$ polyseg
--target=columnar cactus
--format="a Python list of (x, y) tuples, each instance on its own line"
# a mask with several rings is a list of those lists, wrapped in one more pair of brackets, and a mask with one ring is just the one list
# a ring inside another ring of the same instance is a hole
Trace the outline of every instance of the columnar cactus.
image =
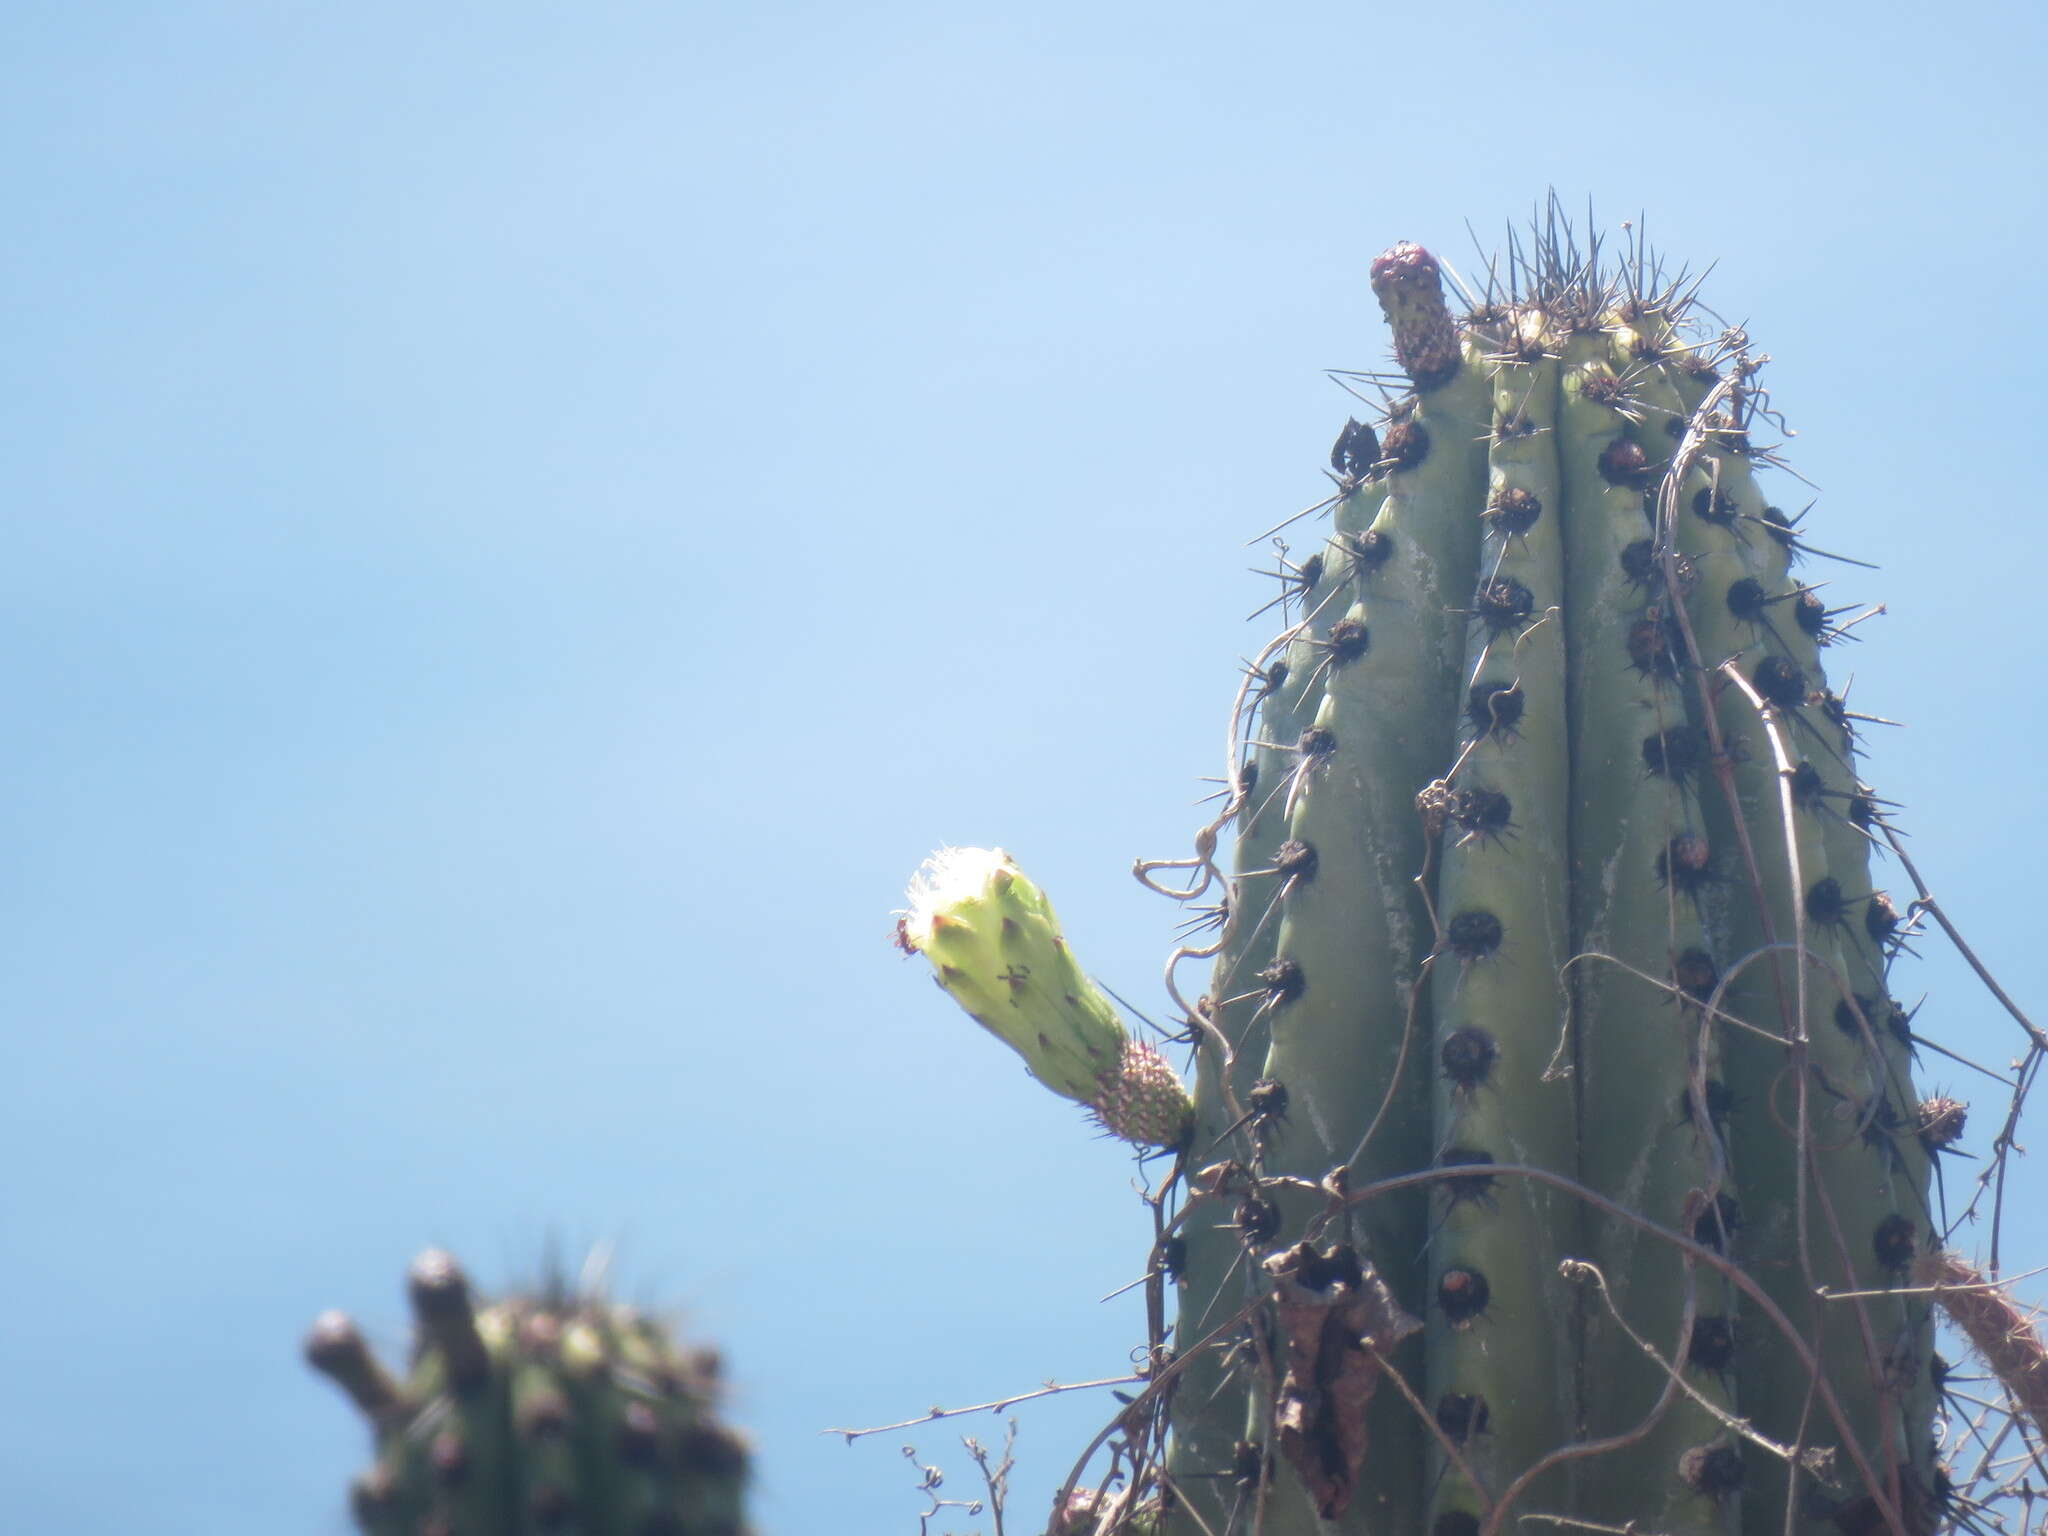
[[(1335, 447), (1331, 531), (1287, 572), (1288, 620), (1239, 697), (1226, 813), (1204, 833), (1183, 900), (1221, 890), (1213, 970), (1185, 1021), (1194, 1053), (1194, 1118), (1165, 1191), (1179, 1298), (1178, 1336), (1152, 1363), (1172, 1442), (1148, 1489), (1176, 1533), (1502, 1533), (1537, 1515), (1571, 1528), (1713, 1536), (1816, 1528), (1919, 1536), (1938, 1524), (1948, 1485), (1935, 1459), (1931, 1306), (1906, 1280), (1933, 1243), (1929, 1164), (1960, 1128), (1960, 1106), (1915, 1093), (1911, 1035), (1888, 980), (1905, 925), (1870, 871), (1891, 830), (1860, 770), (1853, 721), (1820, 664), (1840, 620), (1796, 567), (1816, 553), (1761, 488), (1771, 413), (1743, 334), (1701, 328), (1684, 293), (1632, 249), (1616, 274), (1551, 230), (1456, 313), (1435, 259), (1398, 244), (1371, 268), (1406, 382), (1376, 423), (1348, 422)], [(1060, 1079), (1056, 1035), (1039, 1032), (1032, 1071), (1092, 1104), (1105, 1055)], [(1016, 1013), (1000, 994), (1036, 982), (1010, 968), (975, 1012)], [(1215, 834), (1236, 830), (1230, 875), (1215, 864)]]
[(749, 1454), (743, 1441), (715, 1417), (719, 1367), (715, 1353), (680, 1349), (660, 1322), (626, 1307), (560, 1290), (477, 1307), (464, 1274), (447, 1254), (431, 1249), (413, 1263), (407, 1284), (418, 1331), (411, 1370), (402, 1382), (386, 1372), (347, 1317), (335, 1311), (319, 1317), (305, 1342), (308, 1361), (340, 1386), (371, 1423), (376, 1449), (375, 1464), (352, 1486), (352, 1513), (365, 1536), (520, 1536), (525, 1533), (576, 1533), (580, 1536), (745, 1536), (742, 1502)]

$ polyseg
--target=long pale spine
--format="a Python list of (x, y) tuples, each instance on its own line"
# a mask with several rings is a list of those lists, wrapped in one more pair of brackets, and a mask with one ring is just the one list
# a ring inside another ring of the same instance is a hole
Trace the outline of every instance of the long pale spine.
[[(1502, 340), (1509, 357), (1493, 373), (1488, 485), (1462, 514), (1489, 529), (1474, 570), (1463, 684), (1515, 689), (1523, 702), (1513, 729), (1474, 729), (1447, 783), (1438, 904), (1439, 948), (1434, 976), (1436, 1152), (1575, 1172), (1573, 1092), (1568, 1073), (1545, 1074), (1558, 1055), (1562, 1011), (1557, 978), (1569, 946), (1566, 852), (1567, 761), (1556, 361), (1541, 354), (1549, 341), (1540, 311), (1509, 315)], [(1564, 1442), (1574, 1419), (1569, 1300), (1556, 1269), (1555, 1247), (1579, 1222), (1576, 1209), (1550, 1186), (1514, 1179), (1448, 1203), (1429, 1245), (1429, 1405), (1487, 1493), (1496, 1499), (1543, 1454)], [(1480, 1511), (1479, 1491), (1437, 1450), (1432, 1525), (1453, 1510)], [(1491, 1060), (1485, 1072), (1459, 1076), (1441, 1067), (1478, 1039)], [(1538, 1507), (1546, 1485), (1522, 1507)]]
[[(1565, 348), (1559, 441), (1564, 481), (1572, 763), (1573, 1003), (1579, 1089), (1587, 1106), (1578, 1135), (1587, 1184), (1679, 1231), (1696, 1192), (1717, 1189), (1727, 1175), (1719, 1140), (1719, 1037), (1699, 1013), (1716, 977), (1697, 894), (1671, 875), (1672, 849), (1700, 828), (1696, 790), (1707, 768), (1703, 737), (1690, 720), (1678, 673), (1644, 652), (1642, 624), (1660, 625), (1671, 603), (1644, 506), (1642, 481), (1615, 452), (1629, 441), (1630, 382), (1644, 365), (1602, 327), (1578, 331)], [(1623, 1330), (1615, 1315), (1685, 1373), (1686, 1384), (1724, 1411), (1731, 1406), (1722, 1344), (1732, 1323), (1730, 1289), (1719, 1275), (1695, 1266), (1690, 1276), (1676, 1251), (1625, 1223), (1589, 1222), (1590, 1254), (1605, 1279), (1605, 1295), (1586, 1295), (1586, 1430), (1597, 1437), (1627, 1433), (1666, 1395), (1667, 1376)], [(1622, 1486), (1596, 1475), (1581, 1480), (1588, 1511), (1617, 1522), (1636, 1514), (1675, 1534), (1729, 1530), (1733, 1504), (1700, 1497), (1677, 1472), (1683, 1455), (1719, 1436), (1720, 1423), (1694, 1399), (1678, 1391), (1640, 1444), (1652, 1477)]]

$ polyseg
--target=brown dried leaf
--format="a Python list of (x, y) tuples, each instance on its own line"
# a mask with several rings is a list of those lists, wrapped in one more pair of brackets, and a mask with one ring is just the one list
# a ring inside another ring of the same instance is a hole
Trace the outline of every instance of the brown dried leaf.
[(1264, 1261), (1275, 1284), (1275, 1302), (1286, 1367), (1273, 1410), (1282, 1453), (1310, 1492), (1323, 1519), (1335, 1518), (1348, 1506), (1367, 1452), (1365, 1414), (1382, 1370), (1382, 1358), (1423, 1325), (1402, 1310), (1375, 1270), (1346, 1243), (1318, 1251), (1304, 1241)]

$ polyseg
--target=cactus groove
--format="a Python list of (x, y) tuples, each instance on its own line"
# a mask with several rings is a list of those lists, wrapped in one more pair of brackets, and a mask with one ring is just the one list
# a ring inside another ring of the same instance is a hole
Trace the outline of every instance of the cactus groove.
[(1950, 1484), (1936, 1457), (1932, 1305), (1906, 1283), (1938, 1241), (1931, 1171), (1962, 1129), (1962, 1104), (1920, 1095), (1890, 970), (1913, 925), (1873, 881), (1889, 826), (1822, 661), (1845, 621), (1808, 583), (1799, 520), (1767, 502), (1774, 413), (1744, 333), (1712, 326), (1634, 237), (1611, 267), (1553, 213), (1454, 308), (1438, 261), (1404, 242), (1370, 272), (1404, 379), (1379, 374), (1384, 413), (1337, 434), (1330, 533), (1293, 571), (1280, 633), (1252, 664), (1235, 709), (1225, 811), (1199, 838), (1186, 902), (1221, 884), (1213, 944), (1175, 954), (1213, 964), (1205, 995), (1185, 1006), (1193, 1070), (1192, 1130), (1161, 1188), (1174, 1233), (1178, 1332), (1155, 1359), (1170, 1427), (1162, 1464), (1139, 1463), (1119, 1508), (1147, 1507), (1171, 1536), (1484, 1536), (1536, 1526), (1701, 1536), (1836, 1530), (1926, 1536), (1943, 1518)]
[(407, 1285), (418, 1332), (410, 1372), (399, 1381), (376, 1359), (349, 1318), (335, 1311), (318, 1318), (305, 1341), (308, 1362), (339, 1385), (371, 1425), (376, 1459), (351, 1489), (351, 1513), (365, 1536), (746, 1536), (743, 1503), (749, 1458), (745, 1442), (716, 1417), (720, 1369), (715, 1353), (680, 1348), (660, 1322), (627, 1307), (555, 1288), (479, 1308), (462, 1271), (448, 1254), (430, 1249), (412, 1264)]

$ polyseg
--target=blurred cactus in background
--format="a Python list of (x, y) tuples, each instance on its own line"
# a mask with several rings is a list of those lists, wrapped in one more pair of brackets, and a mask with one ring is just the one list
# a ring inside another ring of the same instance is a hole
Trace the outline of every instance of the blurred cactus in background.
[[(1152, 1111), (1135, 1133), (1101, 1102), (1134, 1047), (1049, 923), (1032, 935), (987, 905), (953, 937), (922, 883), (902, 933), (976, 1018), (1128, 1141), (1174, 1153), (1146, 1196), (1155, 1216), (1143, 1384), (1105, 1435), (1116, 1476), (1099, 1492), (1066, 1484), (1053, 1530), (1462, 1536), (1536, 1528), (1699, 1536), (1814, 1530), (1922, 1536), (1978, 1507), (1941, 1463), (1933, 1301), (1909, 1281), (1955, 1226), (1932, 1204), (1934, 1166), (1963, 1133), (1964, 1105), (1913, 1085), (1918, 1023), (1894, 997), (1893, 964), (1935, 908), (1861, 766), (1860, 722), (1822, 665), (1862, 615), (1830, 603), (1807, 571), (1825, 555), (1763, 489), (1782, 429), (1745, 333), (1706, 323), (1685, 275), (1667, 277), (1635, 234), (1612, 264), (1552, 210), (1455, 304), (1441, 263), (1416, 244), (1395, 245), (1371, 269), (1402, 373), (1344, 375), (1372, 419), (1347, 421), (1331, 454), (1330, 528), (1303, 554), (1278, 541), (1283, 629), (1249, 666), (1234, 705), (1224, 807), (1187, 860), (1141, 863), (1138, 874), (1196, 916), (1166, 975), (1193, 1078), (1192, 1117)], [(940, 862), (1029, 886), (1008, 856), (950, 849)], [(1888, 858), (1919, 898), (1900, 902), (1874, 886), (1873, 861)], [(1177, 978), (1187, 961), (1211, 965), (1206, 991), (1190, 1002)]]
[(524, 1533), (574, 1533), (578, 1536), (746, 1536), (743, 1500), (749, 1457), (746, 1444), (716, 1416), (720, 1369), (715, 1353), (681, 1348), (661, 1323), (633, 1309), (557, 1286), (479, 1307), (461, 1270), (448, 1254), (432, 1249), (415, 1260), (407, 1280), (417, 1331), (410, 1368), (402, 1380), (386, 1371), (346, 1316), (333, 1311), (319, 1317), (305, 1342), (308, 1362), (339, 1385), (370, 1422), (375, 1462), (353, 1485), (351, 1503), (357, 1526), (369, 1536), (520, 1536)]

